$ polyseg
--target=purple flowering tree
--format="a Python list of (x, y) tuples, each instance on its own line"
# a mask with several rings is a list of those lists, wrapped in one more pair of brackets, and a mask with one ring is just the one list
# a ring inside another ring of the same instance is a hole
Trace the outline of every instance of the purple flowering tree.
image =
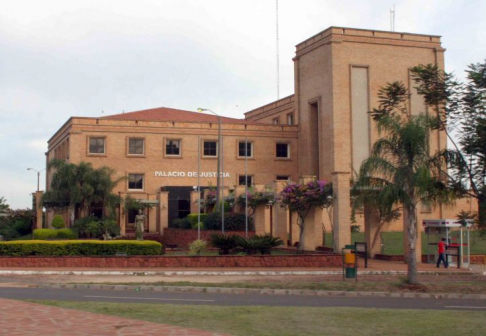
[(267, 205), (275, 200), (274, 193), (270, 191), (262, 192), (257, 191), (251, 187), (246, 194), (244, 193), (238, 197), (236, 202), (240, 205), (245, 206), (247, 197), (248, 199), (248, 207), (250, 210), (249, 216), (252, 217), (256, 210), (259, 205)]
[(297, 213), (298, 217), (297, 223), (300, 229), (299, 244), (299, 250), (302, 250), (302, 241), (305, 228), (305, 219), (310, 211), (313, 207), (326, 208), (332, 207), (333, 197), (332, 184), (327, 182), (324, 180), (314, 180), (305, 184), (289, 183), (285, 189), (280, 193), (280, 206), (293, 212)]

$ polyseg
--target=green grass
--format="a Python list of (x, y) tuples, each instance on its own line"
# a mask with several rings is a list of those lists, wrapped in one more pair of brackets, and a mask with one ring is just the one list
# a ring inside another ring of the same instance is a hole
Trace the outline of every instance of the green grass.
[[(383, 251), (385, 255), (403, 255), (403, 232), (383, 232), (381, 233), (384, 246)], [(486, 254), (486, 239), (481, 237), (479, 231), (470, 231), (471, 254)], [(359, 242), (365, 242), (364, 233), (361, 232), (357, 233), (352, 233), (352, 243)], [(427, 254), (427, 235), (422, 232), (422, 253)], [(332, 234), (328, 233), (325, 238), (326, 246), (332, 246)], [(431, 243), (436, 243), (441, 236), (435, 235), (430, 235), (429, 239)], [(459, 242), (459, 232), (455, 231), (451, 235), (454, 242)], [(429, 248), (429, 253), (432, 254), (435, 252), (436, 248), (433, 244)]]
[(136, 319), (185, 327), (237, 335), (382, 335), (479, 335), (486, 327), (485, 312), (444, 311), (432, 310), (399, 310), (385, 309), (289, 307), (253, 306), (214, 306), (124, 303), (87, 302), (51, 301), (32, 301), (38, 303), (67, 308), (71, 308), (90, 312)]

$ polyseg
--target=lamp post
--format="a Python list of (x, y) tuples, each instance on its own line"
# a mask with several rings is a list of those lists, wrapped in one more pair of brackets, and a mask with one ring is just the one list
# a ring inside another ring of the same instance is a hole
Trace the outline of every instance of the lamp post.
[[(218, 135), (217, 166), (217, 190), (216, 203), (216, 207), (218, 206), (220, 198), (220, 180), (221, 170), (220, 172), (221, 164), (221, 148), (222, 144), (221, 133), (221, 116), (213, 111), (209, 109), (201, 108), (197, 108), (198, 112), (209, 112), (218, 117)], [(223, 217), (221, 221), (224, 221)]]
[(40, 173), (45, 170), (45, 168), (41, 170), (40, 171), (33, 168), (27, 168), (27, 170), (32, 170), (36, 172), (37, 172), (37, 191), (40, 191), (40, 186), (39, 182), (40, 180)]

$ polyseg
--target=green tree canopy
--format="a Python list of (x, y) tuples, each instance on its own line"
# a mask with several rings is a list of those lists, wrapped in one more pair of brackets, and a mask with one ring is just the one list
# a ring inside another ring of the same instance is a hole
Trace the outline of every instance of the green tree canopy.
[(412, 77), (417, 85), (417, 90), (419, 94), (423, 95), (425, 102), (435, 113), (439, 120), (438, 126), (445, 131), (453, 148), (444, 150), (436, 155), (442, 158), (437, 167), (443, 174), (448, 176), (452, 185), (465, 194), (477, 199), (479, 211), (478, 222), (481, 228), (486, 229), (486, 62), (469, 65), (466, 80), (464, 84), (457, 82), (451, 75), (444, 72), (432, 65), (421, 65), (411, 69)]

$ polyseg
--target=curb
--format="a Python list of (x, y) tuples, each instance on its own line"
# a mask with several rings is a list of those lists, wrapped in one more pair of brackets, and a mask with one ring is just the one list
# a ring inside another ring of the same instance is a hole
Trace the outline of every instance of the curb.
[(269, 295), (290, 295), (309, 296), (332, 297), (380, 297), (403, 298), (438, 299), (471, 299), (486, 300), (486, 294), (469, 294), (447, 293), (440, 293), (380, 292), (346, 291), (326, 291), (298, 289), (261, 289), (239, 288), (209, 287), (181, 286), (155, 286), (143, 285), (139, 286), (127, 285), (112, 285), (90, 284), (42, 284), (37, 288), (62, 289), (81, 289), (127, 291), (162, 292), (210, 293), (217, 294), (246, 294)]
[[(344, 271), (36, 271), (14, 270), (0, 270), (0, 275), (121, 275), (144, 276), (152, 276), (156, 275), (167, 276), (176, 276), (180, 275), (191, 276), (253, 276), (257, 275), (268, 276), (305, 275), (342, 275)], [(406, 275), (407, 271), (358, 271), (358, 275)], [(445, 272), (423, 271), (419, 271), (418, 274), (427, 275), (440, 275), (444, 274), (451, 275), (468, 275), (472, 273), (460, 272)]]

